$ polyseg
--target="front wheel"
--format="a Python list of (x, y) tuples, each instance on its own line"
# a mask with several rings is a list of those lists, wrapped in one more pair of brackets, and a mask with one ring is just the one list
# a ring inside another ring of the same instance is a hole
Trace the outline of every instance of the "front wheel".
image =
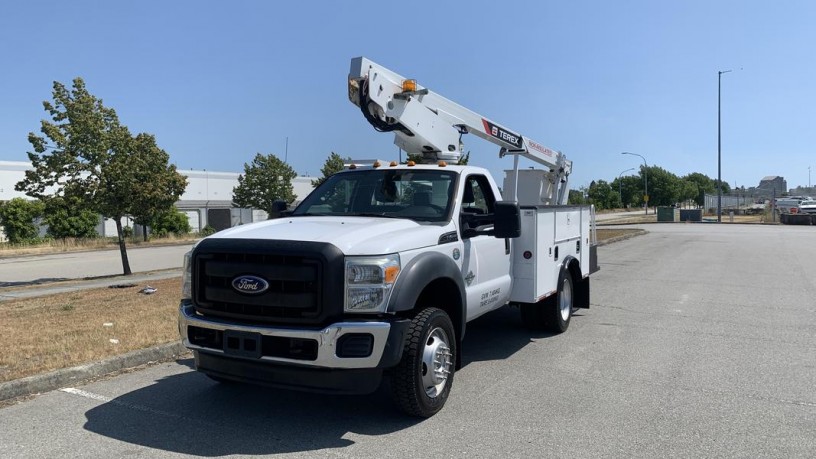
[(412, 320), (400, 363), (390, 373), (391, 385), (395, 402), (402, 410), (410, 415), (427, 418), (438, 412), (444, 405), (449, 395), (454, 375), (457, 343), (453, 326), (449, 316), (442, 310), (435, 308), (427, 308), (420, 311)]

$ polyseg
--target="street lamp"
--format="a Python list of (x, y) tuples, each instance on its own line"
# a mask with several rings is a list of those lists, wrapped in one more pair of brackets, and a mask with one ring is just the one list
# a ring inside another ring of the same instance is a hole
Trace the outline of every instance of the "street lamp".
[(645, 212), (648, 216), (648, 202), (649, 198), (648, 193), (648, 183), (647, 170), (648, 166), (647, 165), (646, 159), (643, 155), (627, 152), (623, 152), (620, 154), (638, 156), (642, 158), (644, 162), (644, 190)]
[(619, 175), (619, 195), (621, 200), (621, 204), (623, 205), (622, 194), (622, 184), (621, 177), (623, 173), (630, 171), (635, 170), (635, 168), (629, 168), (629, 169), (622, 171)]
[(722, 197), (721, 164), (721, 78), (722, 74), (731, 72), (731, 70), (727, 70), (725, 71), (718, 71), (718, 182), (717, 180), (718, 192), (717, 219), (718, 223), (721, 223), (722, 215)]

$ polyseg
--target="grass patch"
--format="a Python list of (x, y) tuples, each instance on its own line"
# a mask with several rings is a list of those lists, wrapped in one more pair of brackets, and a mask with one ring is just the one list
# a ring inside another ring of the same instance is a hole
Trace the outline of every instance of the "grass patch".
[(629, 229), (607, 228), (596, 228), (598, 242), (602, 242), (626, 236), (645, 233), (645, 231), (641, 229)]
[(178, 340), (177, 313), (180, 291), (180, 278), (152, 280), (151, 285), (159, 290), (151, 296), (137, 293), (144, 285), (123, 289), (100, 288), (65, 294), (0, 302), (0, 382), (11, 380), (103, 359), (135, 350)]

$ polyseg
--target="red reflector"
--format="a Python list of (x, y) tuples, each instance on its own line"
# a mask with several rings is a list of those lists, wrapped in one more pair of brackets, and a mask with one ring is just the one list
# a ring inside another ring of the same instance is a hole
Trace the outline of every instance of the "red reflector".
[(524, 251), (523, 254), (524, 259), (531, 259), (532, 257), (532, 252), (528, 251)]

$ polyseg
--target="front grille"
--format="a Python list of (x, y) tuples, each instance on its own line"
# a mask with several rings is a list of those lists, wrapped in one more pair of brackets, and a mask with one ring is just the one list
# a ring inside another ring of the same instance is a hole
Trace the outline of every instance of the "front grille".
[[(203, 255), (198, 258), (199, 279), (204, 280), (198, 304), (205, 307), (212, 312), (217, 311), (236, 317), (267, 318), (305, 318), (316, 317), (320, 311), (320, 304), (322, 277), (321, 261), (300, 256), (289, 256), (239, 253), (235, 254), (218, 253), (207, 255)], [(259, 294), (241, 293), (232, 287), (233, 280), (237, 277), (248, 274), (260, 277), (267, 281), (269, 285), (265, 291)]]
[[(312, 247), (316, 243), (294, 243), (284, 244), (278, 241), (216, 240), (204, 240), (196, 249), (193, 256), (194, 303), (199, 314), (230, 318), (249, 323), (297, 323), (320, 324), (334, 308), (324, 308), (328, 298), (338, 299), (336, 286), (339, 279), (342, 290), (342, 258), (335, 246), (324, 244)], [(244, 293), (233, 288), (233, 281), (240, 276), (252, 276), (262, 278), (269, 286), (261, 293)], [(324, 246), (334, 249), (335, 253)], [(326, 252), (333, 253), (327, 257)]]

